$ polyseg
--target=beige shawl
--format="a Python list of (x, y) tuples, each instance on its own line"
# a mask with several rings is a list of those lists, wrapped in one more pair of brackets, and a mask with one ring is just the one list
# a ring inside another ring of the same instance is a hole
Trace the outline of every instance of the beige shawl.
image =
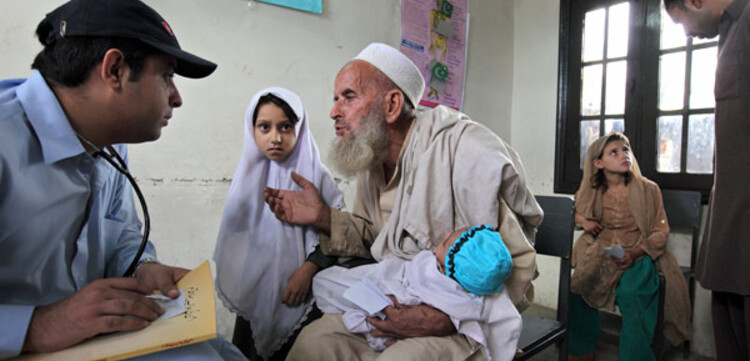
[[(534, 297), (531, 282), (535, 272), (536, 261), (533, 243), (536, 228), (542, 221), (542, 211), (525, 182), (525, 174), (518, 156), (506, 143), (484, 126), (470, 120), (466, 115), (448, 108), (440, 106), (420, 113), (402, 155), (400, 166), (402, 175), (394, 203), (393, 212), (371, 247), (372, 256), (378, 260), (393, 256), (410, 259), (422, 250), (433, 248), (445, 233), (466, 226), (485, 224), (500, 226), (500, 232), (513, 257), (514, 271), (505, 284), (516, 307), (523, 311)], [(377, 199), (363, 199), (369, 209), (379, 209)], [(358, 186), (369, 189), (367, 177), (360, 177), (357, 181), (365, 181)]]
[[(665, 278), (666, 284), (665, 307), (665, 336), (674, 345), (691, 338), (691, 309), (686, 282), (674, 257), (666, 248), (669, 228), (663, 206), (661, 192), (658, 185), (642, 176), (637, 162), (633, 156), (627, 195), (630, 210), (641, 233), (640, 240), (634, 245), (642, 247), (655, 262), (658, 270)], [(609, 240), (596, 239), (590, 233), (583, 233), (575, 243), (572, 258), (572, 264), (575, 269), (571, 282), (571, 290), (581, 295), (587, 303), (593, 307), (614, 310), (614, 290), (622, 273), (602, 248), (609, 245)], [(586, 156), (582, 181), (576, 195), (576, 212), (587, 219), (601, 221), (603, 188), (594, 188), (590, 179), (597, 172), (592, 162), (602, 154), (609, 134), (598, 139), (590, 146)], [(629, 140), (622, 134), (623, 141), (629, 146)]]

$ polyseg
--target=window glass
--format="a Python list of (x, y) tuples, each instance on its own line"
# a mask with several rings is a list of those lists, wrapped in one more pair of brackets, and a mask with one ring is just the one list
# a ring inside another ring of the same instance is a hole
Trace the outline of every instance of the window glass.
[(682, 116), (665, 116), (658, 119), (658, 133), (659, 143), (657, 166), (657, 171), (664, 173), (679, 173), (681, 160), (682, 136)]
[(606, 119), (605, 122), (605, 135), (610, 134), (614, 132), (618, 132), (623, 133), (624, 131), (624, 119)]
[(625, 108), (626, 75), (627, 67), (627, 61), (618, 61), (616, 62), (608, 63), (606, 70), (607, 74), (606, 79), (606, 91), (605, 114), (624, 114)]
[(714, 89), (715, 73), (717, 62), (717, 47), (712, 47), (693, 51), (691, 69), (691, 88), (689, 102), (690, 109), (711, 108), (715, 107)]
[(581, 110), (581, 115), (597, 115), (601, 114), (601, 102), (602, 80), (602, 70), (603, 68), (601, 64), (597, 64), (583, 67), (582, 74)]
[(696, 114), (689, 117), (688, 130), (688, 139), (687, 172), (694, 174), (713, 174), (714, 138), (714, 114)]
[(600, 120), (593, 120), (591, 121), (582, 121), (580, 127), (580, 161), (579, 166), (582, 170), (586, 152), (591, 143), (598, 139), (600, 135)]
[(665, 54), (660, 57), (659, 72), (659, 110), (677, 110), (683, 108), (685, 87), (685, 52), (679, 52), (677, 53)]
[(582, 60), (585, 62), (600, 60), (602, 59), (604, 52), (605, 9), (604, 8), (587, 12), (584, 21)]
[(627, 55), (629, 30), (629, 14), (630, 6), (628, 2), (625, 2), (609, 8), (608, 30), (607, 51), (607, 58), (623, 57)]

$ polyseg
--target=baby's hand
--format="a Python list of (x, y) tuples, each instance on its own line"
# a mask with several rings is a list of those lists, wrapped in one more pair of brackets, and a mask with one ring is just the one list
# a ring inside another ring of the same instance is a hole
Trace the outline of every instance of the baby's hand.
[(292, 306), (298, 305), (306, 301), (310, 294), (312, 278), (320, 268), (312, 262), (306, 262), (288, 278), (288, 282), (283, 294), (282, 303)]

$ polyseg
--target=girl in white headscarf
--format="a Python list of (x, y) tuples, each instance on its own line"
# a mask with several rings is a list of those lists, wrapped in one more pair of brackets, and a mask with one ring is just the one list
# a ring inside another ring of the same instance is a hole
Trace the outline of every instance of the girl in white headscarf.
[(321, 262), (311, 262), (310, 255), (314, 253), (320, 259), (317, 230), (309, 227), (297, 226), (280, 222), (264, 202), (264, 187), (289, 190), (299, 190), (290, 173), (295, 172), (312, 182), (331, 207), (343, 208), (343, 196), (334, 183), (327, 168), (321, 163), (317, 147), (308, 127), (307, 115), (300, 98), (285, 88), (273, 87), (259, 91), (252, 99), (245, 116), (245, 132), (243, 153), (234, 175), (228, 194), (214, 256), (217, 268), (216, 288), (219, 296), (227, 307), (238, 315), (236, 328), (243, 322), (249, 323), (253, 340), (239, 340), (239, 343), (254, 344), (255, 353), (264, 359), (285, 358), (279, 351), (302, 325), (313, 307), (310, 286), (313, 275), (319, 270)]

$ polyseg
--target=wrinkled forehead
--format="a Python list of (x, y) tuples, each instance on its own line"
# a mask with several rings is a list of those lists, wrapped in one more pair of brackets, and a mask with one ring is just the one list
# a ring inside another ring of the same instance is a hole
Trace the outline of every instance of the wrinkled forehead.
[(378, 71), (373, 65), (361, 60), (352, 60), (343, 67), (336, 76), (334, 87), (334, 92), (338, 94), (339, 93), (346, 89), (350, 89), (360, 93), (367, 93), (374, 92), (377, 87), (376, 78), (375, 76)]

